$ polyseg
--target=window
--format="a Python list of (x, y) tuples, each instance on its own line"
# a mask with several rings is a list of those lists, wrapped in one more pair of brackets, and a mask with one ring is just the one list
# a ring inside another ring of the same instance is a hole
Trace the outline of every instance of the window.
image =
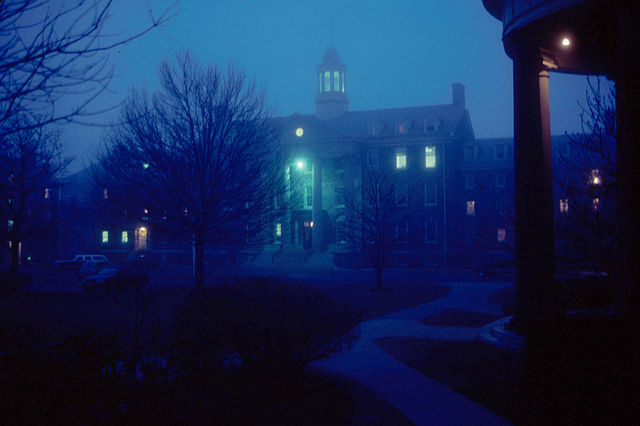
[(506, 232), (505, 228), (498, 228), (497, 231), (497, 241), (500, 242), (504, 242), (506, 238)]
[(377, 148), (371, 148), (367, 150), (367, 167), (370, 169), (374, 169), (374, 170), (378, 168), (378, 157), (379, 157)]
[(342, 185), (337, 185), (335, 189), (335, 202), (336, 206), (344, 206), (345, 204), (345, 187)]
[(437, 184), (433, 183), (427, 183), (423, 186), (425, 187), (425, 206), (432, 206), (437, 205)]
[(435, 146), (429, 146), (425, 147), (425, 167), (428, 168), (432, 168), (436, 167), (436, 150)]
[(370, 120), (367, 124), (367, 132), (369, 136), (379, 136), (383, 126), (381, 122), (377, 120)]
[(44, 198), (46, 199), (50, 198), (50, 190), (49, 188), (45, 188), (44, 194)]
[(592, 201), (592, 208), (594, 212), (598, 212), (600, 209), (600, 202), (599, 198), (594, 198)]
[(479, 156), (479, 148), (475, 145), (468, 145), (464, 146), (464, 160), (473, 160), (478, 158)]
[(101, 239), (103, 244), (107, 244), (109, 241), (109, 233), (107, 230), (103, 230), (101, 235)]
[(325, 71), (324, 76), (324, 91), (326, 92), (330, 92), (330, 73), (329, 71)]
[(108, 194), (108, 190), (109, 189), (105, 188), (103, 190), (103, 197), (104, 199), (108, 199), (109, 198)]
[(396, 168), (399, 169), (406, 169), (407, 165), (407, 157), (406, 148), (396, 148), (395, 150), (396, 162)]
[(560, 199), (559, 202), (559, 207), (560, 213), (565, 214), (567, 214), (569, 210), (569, 200), (567, 199)]
[(275, 241), (276, 243), (280, 243), (281, 242), (282, 232), (282, 224), (280, 223), (276, 223), (275, 226)]
[(345, 93), (345, 79), (344, 72), (341, 72), (341, 92)]
[(495, 175), (495, 186), (499, 188), (501, 188), (505, 187), (506, 183), (506, 176), (505, 172), (497, 172)]
[(430, 218), (425, 224), (425, 242), (428, 243), (433, 243), (437, 242), (438, 237), (437, 232), (437, 221), (432, 218)]
[(424, 125), (424, 129), (425, 133), (438, 131), (441, 121), (439, 118), (429, 118), (425, 120)]
[(593, 169), (591, 171), (589, 180), (591, 185), (598, 186), (602, 184), (602, 180), (600, 172), (598, 169)]
[(333, 91), (339, 91), (340, 89), (339, 78), (340, 74), (339, 71), (334, 71), (333, 76)]
[(475, 201), (467, 201), (466, 204), (466, 215), (469, 216), (475, 216)]
[(121, 234), (121, 243), (125, 244), (128, 243), (128, 231), (122, 231)]
[(465, 189), (474, 189), (475, 187), (475, 174), (471, 173), (467, 173), (466, 175), (465, 173)]
[(401, 242), (407, 242), (408, 240), (408, 222), (409, 221), (405, 220), (400, 223), (396, 225), (396, 241)]
[(319, 84), (318, 88), (319, 92), (322, 92), (323, 84), (323, 80), (322, 73), (319, 73), (318, 76), (318, 80)]
[(313, 203), (313, 193), (312, 188), (311, 186), (307, 186), (306, 188), (305, 186), (305, 203), (306, 207), (312, 207)]
[(506, 147), (504, 143), (499, 143), (495, 145), (495, 159), (499, 160), (503, 160), (506, 159)]
[(402, 183), (397, 185), (395, 189), (396, 201), (396, 205), (399, 206), (407, 206), (408, 204), (408, 190), (407, 185), (406, 183)]
[(408, 132), (410, 125), (409, 121), (405, 120), (401, 120), (396, 123), (396, 133), (399, 135), (406, 135)]

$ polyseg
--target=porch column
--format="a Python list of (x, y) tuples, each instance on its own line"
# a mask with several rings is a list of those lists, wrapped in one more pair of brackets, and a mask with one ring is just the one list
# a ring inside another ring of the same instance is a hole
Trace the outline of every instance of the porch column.
[(549, 77), (547, 69), (543, 66), (542, 57), (536, 45), (522, 42), (514, 51), (514, 152), (515, 198), (516, 270), (516, 314), (512, 324), (520, 330), (545, 315), (551, 307), (550, 289), (555, 280), (554, 253), (554, 216), (551, 143), (549, 105)]
[(320, 159), (316, 158), (313, 165), (313, 188), (312, 211), (312, 219), (313, 223), (312, 234), (312, 247), (315, 249), (323, 248), (324, 244), (324, 230), (322, 212), (322, 163)]

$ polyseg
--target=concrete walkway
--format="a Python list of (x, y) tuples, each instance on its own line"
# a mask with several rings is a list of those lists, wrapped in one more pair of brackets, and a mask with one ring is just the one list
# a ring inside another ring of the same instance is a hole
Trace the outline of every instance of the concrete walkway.
[(446, 309), (456, 309), (496, 315), (501, 315), (500, 307), (489, 302), (486, 297), (491, 292), (511, 285), (507, 283), (466, 282), (445, 284), (451, 287), (449, 294), (438, 300), (416, 307), (392, 313), (381, 318), (363, 322), (361, 326), (361, 336), (351, 350), (345, 351), (317, 365), (340, 373), (357, 380), (387, 400), (416, 425), (505, 425), (510, 424), (505, 419), (432, 379), (396, 360), (374, 343), (375, 339), (386, 337), (406, 337), (429, 338), (472, 341), (477, 339), (480, 328), (448, 327), (425, 326), (418, 322), (423, 319)]

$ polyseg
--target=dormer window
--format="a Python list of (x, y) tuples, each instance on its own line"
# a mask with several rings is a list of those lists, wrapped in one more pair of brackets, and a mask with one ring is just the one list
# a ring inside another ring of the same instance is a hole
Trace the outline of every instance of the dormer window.
[(405, 135), (408, 133), (410, 126), (410, 122), (407, 120), (399, 120), (396, 124), (396, 133), (399, 135)]
[(380, 121), (376, 120), (372, 120), (368, 122), (367, 128), (367, 132), (369, 136), (379, 136), (381, 132), (382, 128), (382, 124)]
[(431, 118), (427, 118), (424, 123), (424, 129), (425, 133), (435, 132), (439, 129), (441, 122), (442, 121), (438, 118), (432, 117)]

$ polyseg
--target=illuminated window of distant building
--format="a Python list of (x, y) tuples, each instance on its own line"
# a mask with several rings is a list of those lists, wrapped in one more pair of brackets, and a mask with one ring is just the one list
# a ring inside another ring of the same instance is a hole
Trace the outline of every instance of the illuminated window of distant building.
[(334, 71), (333, 76), (333, 91), (339, 91), (340, 89), (340, 80), (339, 82), (340, 75), (339, 71)]
[(425, 223), (425, 242), (428, 243), (433, 243), (437, 242), (438, 236), (437, 221), (432, 218), (431, 218), (426, 222)]
[(8, 230), (10, 233), (13, 229), (14, 224), (14, 220), (10, 219), (8, 221)]
[(590, 173), (590, 179), (589, 177), (590, 184), (596, 186), (601, 185), (602, 181), (601, 175), (599, 170), (597, 169), (593, 169)]
[(437, 184), (433, 183), (425, 183), (424, 188), (425, 186), (425, 206), (432, 206), (437, 205)]
[(105, 244), (109, 242), (109, 233), (107, 230), (103, 230), (101, 234), (101, 242)]
[(496, 172), (495, 177), (495, 186), (499, 188), (505, 187), (506, 183), (506, 176), (505, 172)]
[(564, 214), (568, 213), (569, 209), (569, 200), (567, 199), (560, 199), (559, 202), (559, 207), (560, 213)]
[(428, 168), (435, 168), (436, 166), (436, 147), (434, 146), (426, 146), (425, 149), (425, 167)]
[(128, 231), (122, 231), (121, 236), (121, 243), (125, 244), (128, 243)]
[(506, 158), (506, 147), (504, 143), (499, 143), (495, 145), (495, 159), (500, 160), (502, 160)]
[(50, 192), (49, 188), (45, 188), (44, 194), (44, 198), (46, 199), (50, 198)]
[(307, 186), (306, 188), (305, 186), (305, 203), (306, 207), (312, 207), (313, 203), (313, 193), (312, 188), (311, 186)]
[(466, 174), (465, 175), (465, 189), (474, 189), (475, 187), (475, 174), (473, 173), (468, 173)]
[(594, 198), (592, 201), (592, 208), (594, 212), (598, 212), (600, 209), (600, 199), (598, 198)]
[(408, 188), (406, 183), (403, 183), (396, 185), (395, 191), (396, 199), (396, 205), (399, 206), (407, 206), (408, 204)]
[(344, 72), (341, 72), (341, 92), (345, 93), (345, 77)]
[(336, 206), (344, 206), (345, 204), (345, 187), (342, 185), (337, 185), (335, 189), (335, 202)]
[(475, 201), (467, 201), (466, 204), (466, 215), (469, 216), (475, 216)]
[(324, 91), (326, 92), (330, 92), (330, 71), (325, 71), (324, 76)]
[(375, 171), (378, 167), (378, 149), (376, 148), (369, 148), (371, 149), (367, 149), (367, 167), (370, 169), (374, 169)]
[(407, 155), (406, 148), (396, 148), (395, 150), (396, 164), (396, 168), (399, 169), (406, 169), (407, 165)]
[(497, 241), (500, 242), (504, 242), (506, 238), (506, 229), (504, 228), (498, 228), (497, 231)]
[(276, 223), (275, 231), (276, 243), (280, 243), (281, 242), (282, 232), (282, 224), (280, 223)]
[(104, 199), (108, 199), (108, 190), (109, 189), (105, 188), (103, 190), (103, 197)]

